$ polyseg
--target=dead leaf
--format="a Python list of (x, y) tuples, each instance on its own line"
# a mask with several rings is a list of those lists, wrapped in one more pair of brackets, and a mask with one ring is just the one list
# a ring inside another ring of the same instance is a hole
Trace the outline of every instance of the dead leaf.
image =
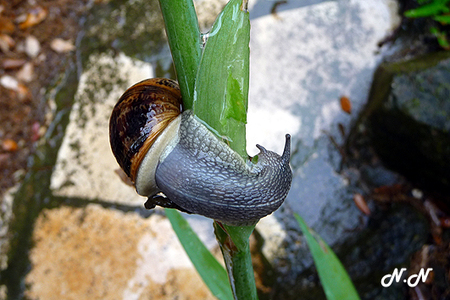
[(347, 113), (350, 114), (351, 114), (351, 104), (350, 99), (346, 96), (341, 96), (340, 98), (340, 102), (342, 110)]
[(2, 66), (5, 70), (14, 69), (22, 67), (26, 62), (26, 60), (24, 59), (8, 58), (4, 60), (3, 59)]
[(2, 142), (2, 146), (3, 150), (10, 152), (13, 152), (17, 150), (18, 149), (18, 145), (17, 144), (14, 140), (10, 139), (6, 139)]
[(0, 49), (5, 53), (9, 52), (10, 49), (15, 46), (16, 43), (15, 42), (13, 38), (6, 34), (0, 34)]
[(371, 212), (364, 198), (361, 194), (357, 193), (355, 193), (353, 198), (354, 202), (360, 211), (364, 213), (364, 214), (368, 216), (372, 213)]
[(31, 98), (31, 93), (27, 86), (19, 82), (17, 90), (18, 96), (21, 101), (28, 100)]
[(23, 30), (25, 29), (36, 25), (43, 21), (47, 16), (48, 13), (46, 9), (42, 7), (39, 6), (32, 9), (28, 12), (24, 21), (19, 24), (19, 28)]

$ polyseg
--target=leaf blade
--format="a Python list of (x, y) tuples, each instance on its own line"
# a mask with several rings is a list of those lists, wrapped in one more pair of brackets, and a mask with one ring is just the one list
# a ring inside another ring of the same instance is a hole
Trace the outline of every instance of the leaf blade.
[(223, 266), (219, 263), (197, 236), (188, 223), (180, 213), (174, 209), (167, 209), (166, 207), (165, 211), (168, 218), (183, 247), (188, 255), (193, 264), (205, 283), (216, 298), (223, 300), (232, 300), (233, 298), (226, 271)]
[(294, 214), (295, 217), (306, 239), (309, 248), (312, 255), (323, 287), (328, 300), (340, 300), (338, 299), (356, 300), (360, 299), (356, 290), (354, 287), (352, 282), (345, 269), (340, 261), (331, 249), (316, 233), (312, 231), (298, 214)]
[(227, 140), (231, 148), (237, 152), (245, 159), (247, 158), (245, 134), (246, 116), (248, 104), (249, 69), (249, 56), (250, 22), (245, 0), (231, 0), (217, 18), (210, 32), (200, 63), (196, 81), (193, 110), (195, 115), (212, 128), (221, 137)]

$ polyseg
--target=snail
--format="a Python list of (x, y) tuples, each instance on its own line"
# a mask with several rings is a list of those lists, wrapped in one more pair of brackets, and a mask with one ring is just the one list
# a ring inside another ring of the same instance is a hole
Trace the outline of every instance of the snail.
[(181, 211), (203, 215), (226, 224), (239, 226), (255, 224), (259, 219), (275, 211), (284, 201), (289, 191), (292, 179), (292, 174), (289, 163), (290, 157), (290, 137), (287, 133), (284, 151), (281, 156), (258, 145), (259, 152), (257, 163), (246, 161), (213, 133), (189, 109), (181, 112), (182, 102), (178, 84), (173, 80), (161, 78), (143, 80), (125, 91), (113, 109), (109, 126), (111, 147), (117, 162), (134, 183), (137, 193), (148, 198), (145, 207), (150, 209), (156, 206), (175, 208)]

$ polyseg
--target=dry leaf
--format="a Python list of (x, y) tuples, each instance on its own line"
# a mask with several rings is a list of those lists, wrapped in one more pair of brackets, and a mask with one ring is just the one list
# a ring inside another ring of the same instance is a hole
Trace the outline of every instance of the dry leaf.
[(2, 142), (2, 146), (3, 150), (10, 152), (16, 151), (18, 149), (18, 145), (17, 144), (14, 140), (10, 139), (6, 139)]
[(11, 48), (15, 46), (15, 42), (13, 39), (13, 38), (6, 34), (0, 34), (0, 49), (5, 53), (9, 51), (10, 49)]
[(22, 67), (26, 62), (26, 60), (24, 59), (6, 58), (8, 59), (3, 60), (2, 65), (3, 68), (7, 70), (12, 69), (14, 69)]
[(18, 86), (17, 90), (18, 98), (22, 101), (26, 100), (31, 98), (31, 93), (28, 88), (28, 87), (21, 83), (19, 83)]
[(349, 98), (345, 96), (342, 96), (340, 99), (340, 101), (341, 107), (343, 111), (349, 114), (351, 114), (351, 103)]
[(36, 25), (43, 21), (47, 16), (48, 13), (46, 9), (39, 6), (34, 8), (28, 12), (24, 21), (19, 24), (19, 28), (22, 29), (22, 30)]
[(371, 213), (371, 212), (364, 198), (361, 194), (357, 193), (355, 193), (353, 198), (354, 202), (360, 211), (369, 216)]

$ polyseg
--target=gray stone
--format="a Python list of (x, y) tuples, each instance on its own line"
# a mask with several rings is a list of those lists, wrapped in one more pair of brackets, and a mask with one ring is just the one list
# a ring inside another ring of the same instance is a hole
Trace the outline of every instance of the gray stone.
[(448, 192), (450, 188), (450, 64), (450, 53), (439, 53), (404, 62), (382, 64), (375, 73), (367, 111), (363, 114), (368, 118), (372, 143), (378, 153), (387, 165), (401, 173), (420, 186)]

